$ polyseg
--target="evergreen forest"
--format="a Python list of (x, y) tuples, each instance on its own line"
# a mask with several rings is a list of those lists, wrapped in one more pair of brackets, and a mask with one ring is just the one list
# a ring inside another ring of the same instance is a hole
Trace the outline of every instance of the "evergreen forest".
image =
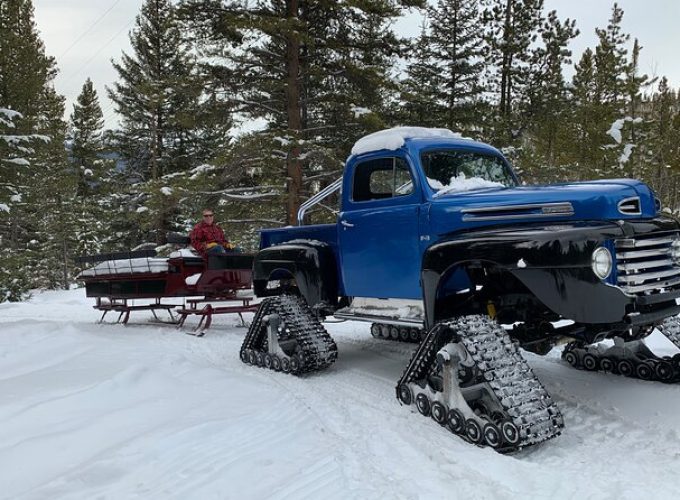
[[(54, 89), (60, 64), (40, 37), (32, 0), (0, 0), (0, 302), (23, 300), (32, 289), (70, 287), (80, 269), (76, 256), (126, 250), (151, 242), (162, 250), (169, 232), (188, 233), (204, 207), (212, 207), (230, 240), (247, 250), (257, 248), (259, 228), (295, 224), (298, 205), (339, 177), (353, 143), (366, 133), (401, 125), (447, 128), (502, 149), (526, 184), (623, 177), (640, 178), (655, 190), (666, 212), (680, 214), (680, 96), (663, 75), (645, 75), (638, 62), (645, 42), (622, 30), (623, 10), (613, 3), (609, 22), (597, 29), (597, 44), (574, 56), (569, 45), (579, 34), (578, 22), (547, 10), (542, 0), (145, 0), (129, 33), (131, 49), (112, 61), (118, 79), (106, 88), (118, 119), (118, 127), (106, 129), (101, 99), (88, 77), (72, 109), (65, 109), (65, 98)], [(417, 38), (404, 38), (394, 28), (395, 19), (416, 8), (424, 18)], [(329, 202), (309, 215), (314, 222), (333, 221), (338, 208)]]

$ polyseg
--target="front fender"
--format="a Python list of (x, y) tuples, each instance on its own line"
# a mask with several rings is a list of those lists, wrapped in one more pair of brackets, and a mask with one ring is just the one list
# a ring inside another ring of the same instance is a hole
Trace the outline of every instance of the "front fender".
[(276, 280), (282, 278), (293, 278), (301, 294), (311, 307), (328, 306), (334, 309), (337, 305), (338, 289), (337, 269), (334, 252), (330, 246), (321, 242), (311, 243), (299, 242), (301, 243), (287, 243), (263, 249), (255, 257), (253, 265), (253, 278), (255, 294), (260, 297), (276, 294), (267, 289), (267, 283), (271, 280)]
[(548, 308), (563, 317), (584, 323), (613, 323), (622, 321), (633, 299), (617, 288), (599, 280), (591, 270), (591, 256), (596, 247), (626, 234), (626, 228), (621, 223), (600, 222), (579, 222), (542, 226), (536, 225), (488, 229), (458, 236), (452, 236), (431, 246), (424, 254), (422, 276), (423, 292), (427, 323), (431, 325), (442, 317), (442, 311), (437, 311), (437, 301), (441, 294), (446, 278), (456, 268), (471, 266), (494, 266), (510, 273), (526, 287), (534, 296)]

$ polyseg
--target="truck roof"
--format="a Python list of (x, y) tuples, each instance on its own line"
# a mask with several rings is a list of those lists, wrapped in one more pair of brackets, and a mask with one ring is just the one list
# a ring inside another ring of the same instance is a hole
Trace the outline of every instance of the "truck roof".
[(353, 146), (351, 156), (355, 156), (371, 152), (383, 150), (397, 150), (409, 143), (420, 149), (432, 146), (442, 146), (446, 145), (470, 147), (486, 151), (493, 154), (500, 154), (497, 149), (487, 144), (463, 137), (460, 133), (456, 133), (444, 128), (406, 127), (396, 127), (390, 129), (382, 130), (362, 137)]

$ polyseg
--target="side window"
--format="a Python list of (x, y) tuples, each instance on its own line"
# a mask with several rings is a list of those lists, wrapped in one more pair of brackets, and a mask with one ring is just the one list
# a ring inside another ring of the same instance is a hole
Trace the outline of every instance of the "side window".
[(355, 169), (353, 187), (353, 198), (355, 202), (404, 196), (412, 193), (414, 188), (408, 166), (404, 159), (395, 157), (371, 160), (358, 164)]

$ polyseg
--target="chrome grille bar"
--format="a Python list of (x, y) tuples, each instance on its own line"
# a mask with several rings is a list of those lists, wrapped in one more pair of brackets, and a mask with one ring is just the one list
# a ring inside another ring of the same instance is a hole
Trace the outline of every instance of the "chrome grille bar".
[(615, 242), (618, 274), (617, 285), (627, 293), (635, 294), (658, 291), (664, 288), (680, 285), (680, 267), (676, 265), (671, 257), (671, 246), (678, 237), (678, 233), (666, 233), (661, 235), (657, 234), (649, 237), (631, 238), (620, 239)]

